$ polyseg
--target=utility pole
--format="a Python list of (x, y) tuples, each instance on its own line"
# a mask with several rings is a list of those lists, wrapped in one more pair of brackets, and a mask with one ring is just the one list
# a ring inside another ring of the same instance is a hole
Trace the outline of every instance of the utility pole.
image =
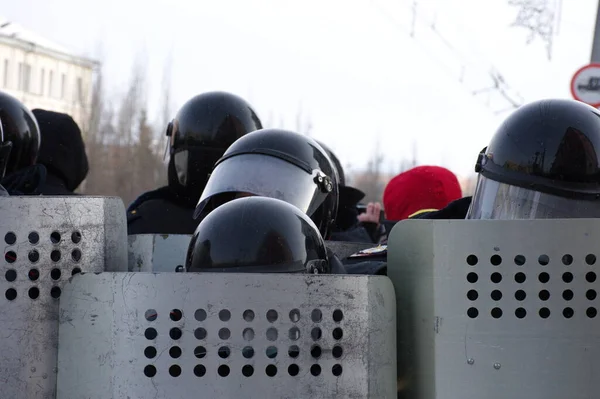
[(596, 20), (595, 23), (594, 35), (593, 39), (591, 55), (591, 60), (590, 58), (591, 63), (600, 63), (600, 0), (598, 3)]

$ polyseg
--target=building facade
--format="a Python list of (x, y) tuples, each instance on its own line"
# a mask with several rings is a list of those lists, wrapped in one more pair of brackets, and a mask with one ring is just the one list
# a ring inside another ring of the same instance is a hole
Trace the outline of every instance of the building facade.
[(68, 50), (28, 31), (17, 25), (0, 18), (0, 90), (7, 92), (20, 100), (30, 109), (40, 108), (70, 114), (83, 131), (88, 124), (91, 108), (94, 71), (100, 64), (93, 60), (71, 54)]

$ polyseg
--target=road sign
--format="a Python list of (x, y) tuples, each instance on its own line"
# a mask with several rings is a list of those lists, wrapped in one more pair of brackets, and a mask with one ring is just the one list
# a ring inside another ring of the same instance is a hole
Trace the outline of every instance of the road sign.
[(573, 98), (577, 100), (588, 104), (595, 107), (600, 107), (600, 63), (592, 63), (581, 68), (575, 73), (571, 81), (570, 87)]

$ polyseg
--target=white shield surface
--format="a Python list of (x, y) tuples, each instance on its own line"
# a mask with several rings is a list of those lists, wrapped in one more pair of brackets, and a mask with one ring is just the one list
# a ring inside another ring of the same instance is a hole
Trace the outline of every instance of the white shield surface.
[(141, 235), (128, 235), (128, 253), (129, 271), (140, 272), (175, 272), (178, 266), (184, 267), (191, 235), (157, 234), (145, 234)]
[[(145, 234), (141, 235), (128, 235), (128, 255), (129, 271), (136, 272), (175, 272), (179, 266), (185, 267), (185, 263), (191, 235), (157, 234)], [(326, 241), (326, 245), (330, 249), (341, 259), (345, 259), (350, 255), (366, 248), (373, 247), (375, 244), (346, 242)]]
[(329, 276), (265, 274), (133, 273), (122, 274), (105, 273), (79, 275), (68, 282), (61, 299), (61, 310), (58, 397), (71, 399), (140, 398), (330, 398), (396, 398), (395, 335), (395, 296), (390, 280), (381, 276)]
[(600, 220), (576, 219), (572, 220), (532, 220), (496, 221), (474, 220), (408, 220), (397, 224), (390, 236), (388, 274), (395, 286), (398, 303), (398, 369), (403, 397), (421, 399), (495, 399), (516, 398), (539, 399), (580, 399), (597, 397), (600, 390), (600, 379), (595, 377), (600, 366), (600, 319), (598, 315), (597, 280), (600, 252)]
[(3, 298), (0, 302), (0, 398), (46, 399), (55, 398), (57, 365), (59, 299), (64, 285), (71, 276), (80, 272), (126, 271), (126, 222), (124, 205), (119, 198), (78, 197), (15, 197), (3, 198), (0, 202), (0, 236), (4, 249), (0, 285)]

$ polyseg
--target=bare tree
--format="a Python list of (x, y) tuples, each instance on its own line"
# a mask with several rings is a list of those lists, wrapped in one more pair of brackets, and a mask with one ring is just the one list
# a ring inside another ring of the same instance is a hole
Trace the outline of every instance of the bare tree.
[(288, 126), (285, 121), (283, 115), (275, 115), (271, 110), (267, 117), (263, 122), (263, 128), (275, 128), (289, 130), (293, 131), (297, 133), (306, 135), (310, 137), (312, 132), (313, 126), (310, 116), (303, 111), (301, 104), (300, 104), (296, 113), (295, 121), (295, 125), (293, 128)]
[(167, 149), (168, 141), (166, 134), (167, 127), (172, 118), (171, 91), (172, 61), (172, 56), (170, 53), (165, 62), (163, 70), (162, 87), (161, 93), (162, 93), (161, 119), (155, 129), (155, 138), (153, 142), (153, 149), (155, 156), (160, 161), (155, 165), (154, 176), (155, 183), (158, 185), (166, 184), (167, 178), (167, 169), (163, 162), (165, 158)]
[(552, 58), (552, 48), (555, 31), (558, 25), (558, 17), (561, 6), (560, 0), (508, 0), (508, 4), (519, 8), (515, 21), (511, 26), (521, 27), (527, 29), (529, 33), (527, 40), (527, 44), (532, 43), (536, 36), (541, 38), (545, 42), (548, 60)]
[(275, 126), (275, 117), (273, 112), (271, 109), (267, 115), (267, 117), (266, 118), (261, 120), (262, 122), (263, 128), (271, 128)]
[(142, 102), (145, 82), (145, 69), (139, 61), (134, 66), (128, 89), (120, 105), (117, 115), (117, 123), (116, 128), (118, 132), (117, 139), (115, 143), (122, 155), (122, 156), (115, 160), (114, 178), (118, 192), (125, 202), (131, 201), (138, 194), (135, 180), (136, 173), (135, 172), (136, 165), (133, 161), (134, 157), (134, 146), (138, 138), (136, 129), (142, 108)]
[(88, 123), (82, 127), (82, 133), (86, 146), (86, 151), (88, 159), (89, 171), (85, 180), (80, 186), (80, 192), (89, 193), (89, 188), (98, 186), (98, 181), (100, 178), (100, 171), (99, 166), (101, 165), (103, 154), (103, 147), (99, 139), (101, 120), (104, 109), (103, 100), (103, 74), (101, 66), (96, 73), (92, 96), (90, 115)]
[(381, 202), (384, 188), (387, 182), (382, 174), (382, 170), (381, 169), (385, 158), (381, 151), (379, 141), (377, 141), (375, 148), (371, 157), (367, 164), (367, 169), (362, 173), (355, 174), (352, 179), (352, 185), (367, 194), (363, 200), (365, 202), (370, 202), (374, 201)]
[(295, 132), (306, 135), (310, 137), (312, 130), (313, 126), (310, 117), (303, 112), (302, 106), (300, 103), (298, 110), (296, 114), (296, 127)]
[[(139, 61), (135, 64), (127, 90), (117, 101), (106, 101), (103, 85), (103, 77), (100, 72), (96, 79), (90, 122), (85, 134), (86, 146), (90, 166), (90, 170), (84, 191), (87, 194), (119, 196), (127, 204), (145, 191), (158, 187), (164, 179), (166, 172), (162, 159), (163, 146), (159, 145), (165, 129), (153, 129), (148, 117), (145, 98), (146, 84), (144, 63)], [(169, 90), (165, 89), (165, 109), (163, 119), (168, 118)], [(161, 137), (156, 137), (160, 130)]]
[(362, 202), (372, 202), (374, 201), (381, 202), (385, 188), (390, 179), (398, 174), (411, 169), (418, 165), (418, 147), (415, 141), (412, 142), (412, 153), (410, 157), (401, 159), (398, 161), (394, 161), (390, 164), (391, 168), (387, 174), (382, 170), (383, 164), (385, 158), (381, 151), (379, 142), (377, 142), (374, 150), (369, 161), (368, 161), (366, 170), (353, 172), (349, 172), (349, 167), (346, 173), (349, 184), (363, 191), (366, 195)]
[(137, 194), (156, 188), (155, 185), (155, 174), (157, 163), (156, 154), (153, 147), (154, 133), (147, 119), (147, 112), (145, 107), (140, 110), (138, 130), (138, 141), (132, 150), (133, 156), (132, 160), (135, 173), (133, 177), (136, 181), (133, 185)]
[(412, 145), (411, 153), (411, 157), (407, 159), (408, 158), (401, 159), (399, 162), (399, 166), (397, 170), (393, 171), (394, 175), (407, 171), (417, 166), (418, 152), (416, 141), (413, 140)]
[(477, 181), (477, 175), (471, 175), (467, 178), (463, 179), (461, 186), (463, 196), (472, 196), (475, 190)]

